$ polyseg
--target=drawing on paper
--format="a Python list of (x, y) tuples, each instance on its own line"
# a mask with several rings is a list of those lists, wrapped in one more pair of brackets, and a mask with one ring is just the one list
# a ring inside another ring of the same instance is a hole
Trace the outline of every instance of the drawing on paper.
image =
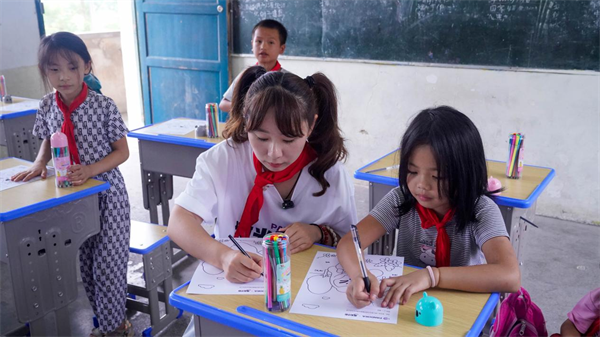
[[(235, 284), (226, 280), (224, 271), (215, 267), (204, 261), (201, 261), (192, 277), (187, 293), (194, 294), (264, 294), (263, 278), (261, 277), (251, 282), (240, 284)], [(243, 247), (246, 252), (262, 255), (262, 244), (260, 239), (252, 238), (241, 238), (236, 241)], [(239, 250), (229, 239), (219, 239), (218, 241), (234, 250)]]
[[(381, 299), (364, 308), (355, 309), (346, 298), (346, 290), (350, 282), (350, 278), (344, 271), (337, 258), (336, 253), (324, 252), (318, 252), (314, 259), (291, 309), (292, 313), (306, 314), (358, 320), (375, 321), (390, 323), (396, 323), (398, 309), (381, 308)], [(403, 267), (403, 257), (389, 256), (367, 256), (365, 262), (369, 271), (381, 281), (384, 278), (394, 277), (402, 275)]]

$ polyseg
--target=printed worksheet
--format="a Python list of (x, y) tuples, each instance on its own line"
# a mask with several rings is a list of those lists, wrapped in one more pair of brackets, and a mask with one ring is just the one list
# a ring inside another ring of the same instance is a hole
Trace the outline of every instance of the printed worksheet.
[[(23, 165), (19, 165), (6, 169), (0, 170), (0, 191), (2, 191), (25, 184), (42, 179), (40, 176), (34, 178), (26, 182), (21, 181), (15, 182), (10, 180), (11, 176), (23, 171), (27, 170), (30, 166)], [(47, 166), (48, 171), (47, 172), (47, 178), (54, 176), (54, 168), (50, 166)]]
[[(239, 284), (229, 282), (225, 277), (224, 271), (213, 266), (201, 260), (191, 280), (187, 292), (189, 294), (214, 294), (253, 295), (264, 295), (264, 278), (260, 277), (251, 282)], [(236, 238), (236, 240), (243, 248), (247, 253), (254, 253), (262, 256), (262, 240), (254, 238)], [(228, 239), (219, 239), (218, 241), (226, 245), (235, 250), (239, 249)]]
[[(360, 309), (355, 308), (348, 300), (346, 296), (346, 289), (350, 280), (338, 260), (335, 252), (325, 252), (319, 251), (316, 255), (296, 297), (292, 305), (290, 313), (311, 315), (394, 324), (397, 324), (398, 304), (392, 309), (381, 307), (382, 299), (378, 299), (368, 306)], [(403, 271), (404, 258), (395, 256), (365, 255), (365, 262), (368, 269), (379, 279), (401, 276)]]
[(206, 125), (206, 121), (197, 120), (179, 119), (173, 119), (163, 123), (152, 126), (151, 131), (156, 134), (173, 135), (184, 135), (190, 132), (195, 130), (197, 126)]

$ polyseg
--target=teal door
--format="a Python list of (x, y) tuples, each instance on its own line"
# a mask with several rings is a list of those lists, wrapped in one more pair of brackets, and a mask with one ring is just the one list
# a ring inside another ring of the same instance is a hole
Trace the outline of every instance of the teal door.
[[(218, 103), (228, 86), (228, 65), (226, 0), (136, 0), (135, 3), (144, 107), (144, 120), (146, 125), (155, 123), (178, 117), (185, 117), (205, 119), (205, 103)], [(221, 115), (220, 120), (224, 121), (226, 116)]]

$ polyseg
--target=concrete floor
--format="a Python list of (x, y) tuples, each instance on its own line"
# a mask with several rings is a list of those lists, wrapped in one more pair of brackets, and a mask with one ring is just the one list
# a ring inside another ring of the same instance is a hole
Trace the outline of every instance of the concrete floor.
[[(584, 294), (600, 285), (600, 227), (537, 216), (535, 222), (540, 228), (531, 228), (527, 233), (523, 255), (524, 261), (522, 268), (522, 284), (530, 293), (534, 301), (543, 311), (547, 321), (547, 328), (550, 333), (557, 332), (567, 313)], [(131, 207), (131, 219), (149, 222), (149, 214), (143, 207), (142, 200), (137, 139), (128, 139), (131, 153), (129, 160), (121, 166), (130, 197)], [(2, 263), (0, 267), (0, 335), (23, 335), (22, 325), (16, 319), (10, 281), (6, 264)], [(73, 336), (87, 336), (92, 328), (92, 311), (80, 283), (78, 300), (68, 305), (71, 316), (71, 330)], [(188, 257), (178, 263), (174, 268), (173, 282), (175, 287), (189, 281), (198, 263), (195, 259)], [(359, 218), (364, 217), (368, 211), (368, 187), (361, 182), (356, 182), (356, 199)], [(190, 314), (185, 314), (156, 336), (181, 336), (190, 319)], [(148, 327), (150, 318), (144, 313), (128, 312), (129, 318), (133, 324), (137, 335), (141, 335), (142, 331)], [(134, 282), (140, 279), (142, 274), (141, 257), (131, 254), (129, 265), (128, 278)], [(183, 190), (188, 179), (175, 177), (174, 182), (174, 195), (177, 196)]]

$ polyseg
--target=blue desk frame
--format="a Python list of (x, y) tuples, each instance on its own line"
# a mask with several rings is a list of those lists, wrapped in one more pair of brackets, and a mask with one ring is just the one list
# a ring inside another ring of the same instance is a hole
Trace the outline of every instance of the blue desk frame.
[[(239, 314), (234, 314), (206, 304), (195, 301), (177, 294), (177, 292), (189, 285), (189, 281), (174, 290), (169, 296), (170, 304), (177, 308), (193, 313), (196, 336), (204, 336), (203, 331), (213, 332), (217, 331), (227, 334), (246, 336), (254, 335), (259, 336), (298, 336), (303, 335), (325, 337), (338, 336), (333, 333), (325, 331), (283, 318), (273, 314), (242, 305), (236, 308)], [(478, 316), (466, 335), (468, 337), (478, 337), (495, 309), (499, 299), (499, 293), (491, 293)], [(288, 330), (278, 329), (262, 323), (264, 321)]]
[[(67, 305), (77, 298), (77, 278), (76, 267), (77, 253), (83, 242), (100, 231), (100, 217), (98, 205), (98, 193), (109, 188), (109, 183), (103, 181), (101, 184), (63, 196), (53, 198), (6, 212), (0, 213), (0, 229), (5, 240), (9, 261), (9, 266), (18, 320), (23, 323), (29, 322), (31, 336), (46, 335), (70, 335), (70, 326)], [(55, 312), (56, 326), (52, 325), (47, 326), (43, 318), (50, 312)], [(8, 191), (16, 192), (20, 187), (0, 192), (4, 194)], [(50, 177), (52, 183), (55, 177)], [(30, 162), (19, 160), (29, 164)]]
[[(494, 198), (500, 209), (502, 214), (510, 237), (511, 243), (517, 255), (519, 262), (521, 262), (521, 251), (524, 235), (528, 227), (528, 223), (521, 218), (525, 218), (532, 221), (535, 215), (535, 208), (537, 199), (554, 177), (555, 173), (554, 169), (543, 167), (538, 167), (550, 170), (548, 174), (526, 199), (518, 199), (507, 197), (501, 195)], [(355, 173), (354, 178), (361, 180), (369, 181), (369, 210), (373, 209), (378, 202), (392, 189), (399, 185), (398, 179), (373, 174), (361, 171), (397, 151), (397, 149), (358, 169)], [(374, 243), (369, 248), (369, 254), (375, 254), (390, 255), (394, 252), (396, 238), (395, 233), (389, 233)]]

